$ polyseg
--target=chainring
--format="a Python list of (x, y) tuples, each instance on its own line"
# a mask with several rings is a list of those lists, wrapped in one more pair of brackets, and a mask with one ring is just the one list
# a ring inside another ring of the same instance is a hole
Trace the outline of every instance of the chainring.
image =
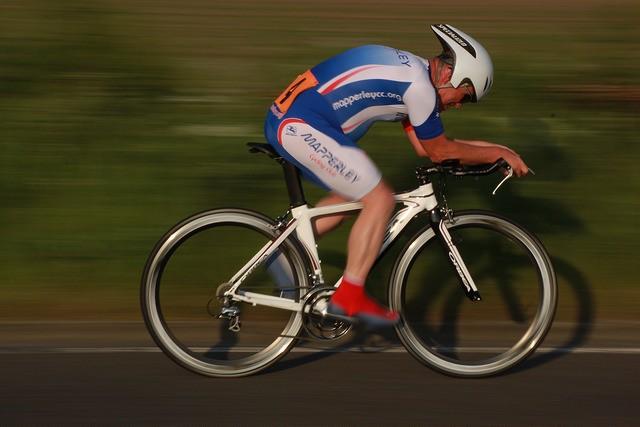
[(305, 295), (305, 300), (302, 308), (303, 322), (303, 326), (306, 332), (312, 337), (322, 341), (333, 340), (340, 338), (346, 334), (351, 328), (351, 324), (345, 321), (331, 317), (326, 316), (326, 309), (330, 299), (337, 288), (331, 287), (322, 287), (311, 291)]

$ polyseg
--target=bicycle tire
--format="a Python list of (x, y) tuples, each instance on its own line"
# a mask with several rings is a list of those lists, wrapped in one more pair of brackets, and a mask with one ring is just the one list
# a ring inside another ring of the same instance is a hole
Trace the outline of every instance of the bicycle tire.
[[(181, 366), (199, 374), (215, 377), (239, 377), (253, 374), (275, 363), (291, 349), (302, 326), (302, 313), (240, 303), (241, 330), (237, 334), (228, 329), (229, 321), (213, 317), (220, 312), (221, 303), (215, 297), (218, 286), (222, 285), (268, 241), (276, 238), (277, 232), (271, 219), (257, 212), (241, 209), (227, 208), (208, 211), (190, 217), (175, 226), (161, 238), (149, 256), (143, 273), (140, 298), (143, 315), (148, 331), (162, 351)], [(290, 269), (293, 286), (284, 290), (277, 288), (263, 268), (254, 269), (239, 289), (251, 282), (260, 292), (277, 292), (299, 302), (307, 277), (307, 263), (295, 238), (289, 237), (282, 243), (277, 261)]]
[(401, 320), (395, 329), (404, 346), (420, 362), (446, 374), (459, 377), (483, 377), (497, 374), (511, 368), (523, 360), (539, 346), (552, 324), (557, 302), (557, 287), (555, 275), (550, 258), (541, 242), (532, 234), (511, 220), (486, 211), (465, 211), (457, 214), (446, 225), (484, 299), (479, 302), (470, 302), (465, 296), (454, 271), (431, 228), (427, 226), (411, 238), (397, 259), (392, 273), (389, 294), (390, 307), (400, 313)]

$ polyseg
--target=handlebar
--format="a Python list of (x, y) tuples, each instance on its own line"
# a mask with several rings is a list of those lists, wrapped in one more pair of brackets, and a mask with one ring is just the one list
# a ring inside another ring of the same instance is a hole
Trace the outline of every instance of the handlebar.
[(509, 164), (503, 159), (498, 159), (496, 162), (487, 164), (473, 165), (462, 165), (458, 160), (450, 160), (431, 166), (423, 166), (416, 169), (417, 176), (427, 176), (445, 174), (456, 176), (481, 176), (491, 174), (501, 169), (509, 171), (511, 168)]
[(446, 174), (456, 176), (479, 176), (488, 175), (500, 170), (506, 171), (504, 178), (498, 184), (491, 194), (495, 195), (498, 189), (508, 180), (513, 177), (514, 172), (510, 165), (504, 159), (500, 158), (496, 162), (488, 164), (472, 165), (462, 165), (458, 160), (448, 160), (442, 163), (436, 164), (432, 166), (424, 166), (416, 168), (417, 177), (421, 184), (430, 183), (430, 175), (441, 175)]

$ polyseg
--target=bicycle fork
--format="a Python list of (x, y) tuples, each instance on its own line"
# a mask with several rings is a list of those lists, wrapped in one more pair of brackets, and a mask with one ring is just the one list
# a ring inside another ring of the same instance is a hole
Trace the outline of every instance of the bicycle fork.
[(459, 282), (468, 298), (472, 301), (481, 301), (481, 296), (466, 265), (454, 243), (451, 236), (446, 227), (445, 220), (439, 208), (435, 208), (429, 212), (429, 218), (430, 224), (439, 241), (447, 254), (448, 259), (458, 278)]

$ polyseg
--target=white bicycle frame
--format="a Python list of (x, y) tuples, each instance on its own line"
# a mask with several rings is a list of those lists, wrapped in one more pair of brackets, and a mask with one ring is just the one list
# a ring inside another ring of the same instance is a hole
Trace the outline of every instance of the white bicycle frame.
[[(315, 218), (360, 210), (363, 204), (359, 202), (350, 202), (311, 208), (307, 204), (291, 209), (291, 219), (277, 238), (266, 243), (228, 282), (232, 285), (225, 295), (235, 301), (299, 312), (303, 309), (304, 300), (296, 302), (292, 299), (239, 290), (238, 289), (247, 276), (276, 251), (281, 244), (294, 232), (306, 251), (312, 265), (313, 271), (311, 279), (320, 284), (324, 283), (316, 242), (311, 222)], [(429, 212), (438, 207), (438, 202), (434, 192), (432, 183), (426, 183), (412, 191), (401, 193), (395, 195), (396, 202), (405, 205), (391, 219), (387, 227), (379, 255), (396, 239), (412, 219), (419, 213), (424, 211)], [(443, 222), (440, 222), (440, 230), (449, 249), (449, 256), (459, 275), (465, 287), (477, 291), (474, 283)]]

